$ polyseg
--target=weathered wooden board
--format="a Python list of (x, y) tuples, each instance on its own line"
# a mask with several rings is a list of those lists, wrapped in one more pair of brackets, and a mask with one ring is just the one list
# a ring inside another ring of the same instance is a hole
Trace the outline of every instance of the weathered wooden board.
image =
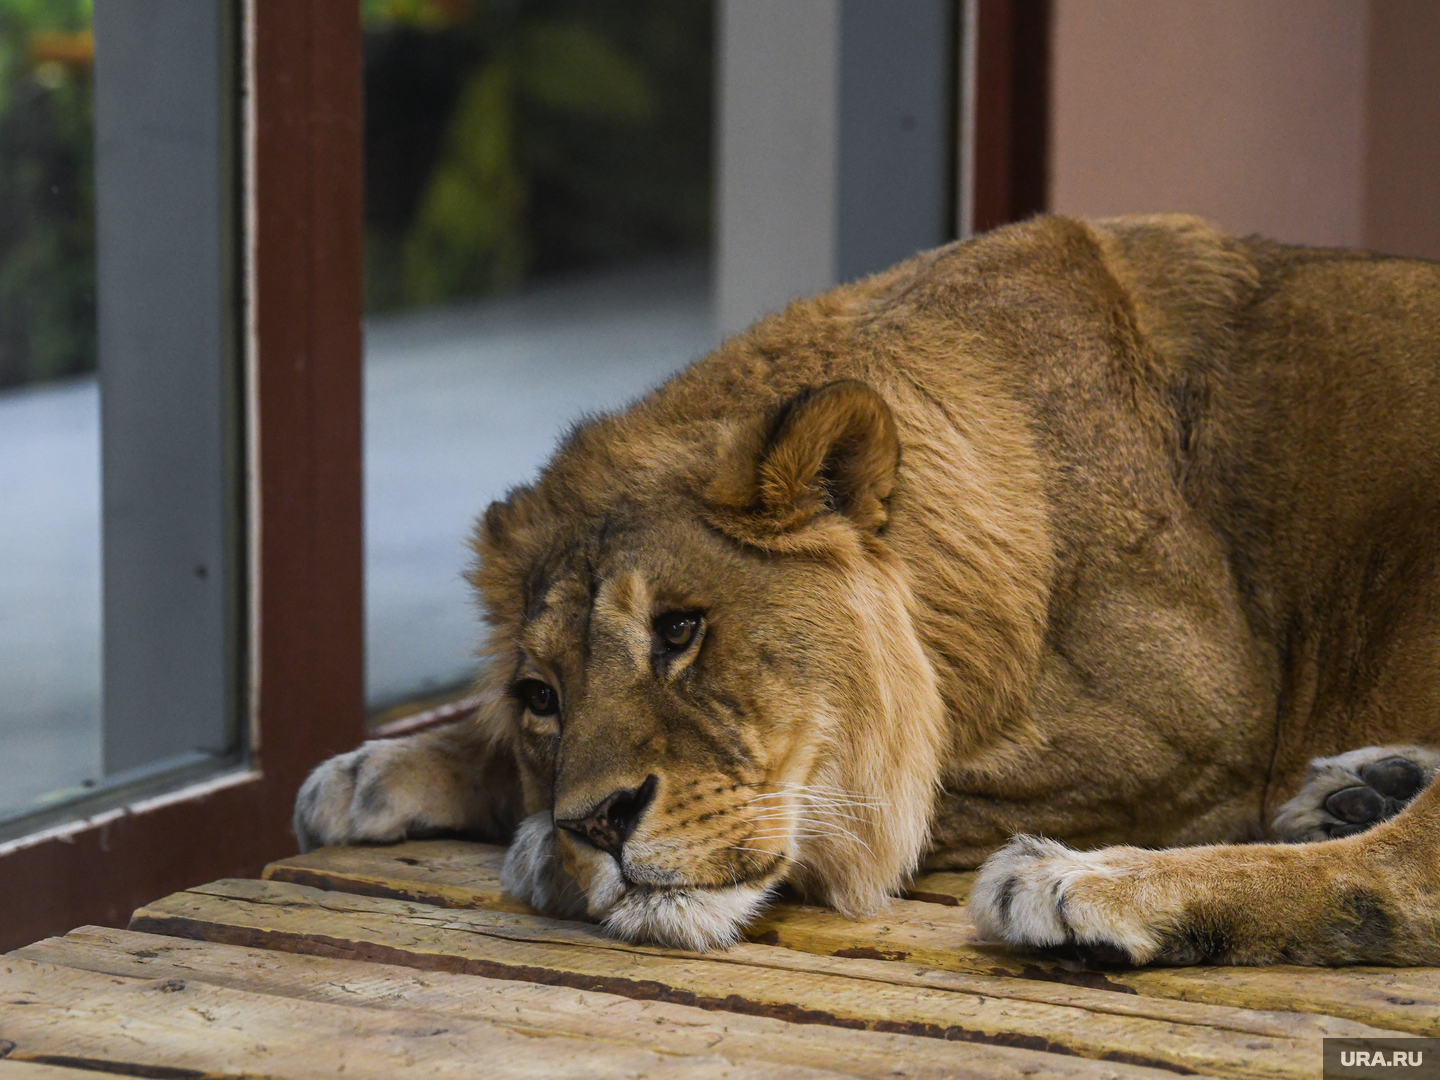
[[(459, 841), (433, 840), (390, 845), (327, 848), (272, 863), (264, 870), (263, 878), (369, 895), (418, 900), (440, 906), (484, 907), (490, 910), (532, 912), (529, 904), (504, 895), (499, 879), (505, 853), (504, 847)], [(942, 871), (918, 874), (903, 895), (912, 900), (962, 907), (968, 901), (975, 873)]]
[(968, 901), (976, 876), (974, 872), (938, 871), (918, 874), (902, 894), (905, 899), (951, 906), (964, 907)]
[[(1062, 982), (966, 974), (906, 963), (801, 952), (746, 943), (721, 952), (697, 954), (624, 942), (605, 936), (590, 925), (540, 917), (517, 918), (475, 910), (464, 916), (419, 909), (419, 919), (438, 919), (437, 925), (468, 933), (477, 932), (512, 941), (542, 943), (564, 949), (578, 945), (656, 958), (684, 958), (867, 980), (873, 982), (1082, 1009), (1105, 1015), (1125, 1016), (1264, 1035), (1301, 1038), (1331, 1036), (1347, 1031), (1371, 1030), (1365, 1026), (1321, 1014), (1258, 1010), (1110, 992)], [(229, 886), (239, 885), (247, 898), (256, 899), (257, 883), (221, 882), (193, 891), (229, 896)], [(366, 906), (346, 898), (315, 895), (312, 900), (332, 910), (364, 910)]]
[[(665, 958), (682, 957), (855, 978), (878, 982), (1088, 1009), (1096, 1012), (1279, 1036), (1335, 1035), (1346, 1022), (1327, 1017), (1281, 1012), (1274, 1013), (1105, 992), (1058, 983), (961, 974), (901, 963), (832, 957), (750, 945), (702, 955), (628, 944), (604, 936), (588, 925), (541, 918), (512, 918), (474, 910), (468, 917), (418, 906), (399, 910), (416, 912), (416, 918), (466, 932), (479, 932), (507, 940), (545, 943), (563, 948), (576, 945)], [(218, 882), (191, 892), (248, 900), (294, 902), (307, 894), (281, 891), (276, 894), (253, 882)], [(328, 897), (315, 893), (308, 898), (328, 911), (360, 914), (377, 907), (343, 895)], [(185, 900), (179, 895), (137, 913), (137, 919), (156, 926), (162, 912)], [(204, 932), (204, 926), (190, 927), (186, 929)]]
[(40, 964), (13, 956), (0, 960), (0, 992), (8, 1004), (0, 1013), (0, 1040), (14, 1044), (7, 1058), (127, 1075), (196, 1078), (343, 1078), (474, 1077), (552, 1078), (557, 1076), (714, 1078), (777, 1077), (812, 1080), (844, 1074), (774, 1063), (735, 1063), (718, 1056), (676, 1056), (620, 1044), (419, 1011), (392, 1011), (251, 992), (182, 979), (131, 978)]
[(1044, 957), (1028, 956), (984, 942), (962, 909), (940, 909), (897, 900), (881, 918), (851, 921), (819, 908), (786, 907), (763, 915), (747, 932), (748, 939), (800, 951), (841, 956), (866, 956), (911, 962), (948, 970), (1067, 982), (1119, 992), (1256, 1009), (1322, 1013), (1421, 1035), (1440, 1035), (1440, 970), (1429, 968), (1360, 968), (1328, 969), (1288, 966), (1264, 968), (1214, 967), (1078, 970)]
[(414, 841), (390, 846), (365, 846), (325, 848), (270, 864), (264, 870), (261, 878), (362, 895), (412, 900), (443, 907), (472, 908), (535, 914), (529, 903), (506, 896), (499, 881), (505, 848), (453, 840)]
[(324, 850), (271, 865), (262, 881), (221, 881), (166, 898), (136, 912), (130, 932), (88, 928), (0, 957), (0, 1079), (35, 1080), (101, 1073), (190, 1078), (473, 1076), (584, 1076), (972, 1077), (1143, 1080), (1179, 1073), (1224, 1077), (1284, 1078), (1316, 1075), (1324, 1036), (1440, 1035), (1440, 970), (1243, 968), (1078, 970), (1046, 957), (1020, 955), (980, 941), (964, 909), (973, 874), (925, 873), (878, 918), (850, 921), (828, 910), (782, 901), (749, 928), (747, 942), (717, 953), (695, 954), (617, 941), (590, 924), (543, 918), (499, 888), (503, 848), (435, 840), (383, 847)]
[[(703, 956), (617, 942), (588, 925), (512, 913), (443, 909), (411, 902), (323, 891), (281, 882), (225, 881), (166, 898), (137, 912), (132, 929), (232, 944), (595, 990), (641, 1000), (658, 1000), (834, 1027), (859, 1027), (945, 1039), (1014, 1046), (1226, 1076), (1291, 1076), (1312, 1074), (1323, 1035), (1380, 1034), (1379, 1030), (1332, 1017), (1246, 1012), (1068, 987), (1042, 988), (1069, 998), (1063, 1003), (1006, 996), (1005, 991), (1023, 981), (934, 972), (895, 963), (813, 956), (751, 944)], [(1169, 1013), (1160, 1018), (1143, 1015), (1143, 1009)]]
[[(1024, 956), (981, 941), (963, 908), (898, 899), (880, 919), (849, 921), (825, 909), (778, 903), (748, 930), (749, 941), (820, 955), (896, 961), (956, 972), (1065, 983), (1126, 993), (1255, 1009), (1323, 1013), (1419, 1035), (1440, 1036), (1440, 970), (1375, 968), (1323, 969), (1291, 967), (1255, 968), (1226, 967), (1095, 971), (1075, 970), (1051, 959)], [(394, 846), (327, 849), (274, 864), (265, 871), (268, 878), (393, 898), (414, 898), (445, 906), (514, 912), (517, 902), (502, 896), (498, 877), (503, 848), (455, 842), (419, 842)], [(967, 896), (971, 874), (941, 873), (917, 876), (911, 895)]]
[(0, 1080), (96, 1080), (96, 1074), (93, 1070), (72, 1068), (3, 1059), (0, 1059)]
[(667, 1054), (804, 1065), (872, 1078), (1020, 1080), (1027, 1077), (1153, 1079), (1165, 1074), (1153, 1070), (1008, 1047), (946, 1042), (924, 1037), (784, 1022), (766, 1017), (720, 1013), (656, 1001), (640, 1001), (571, 988), (284, 953), (99, 928), (87, 928), (19, 950), (14, 957), (119, 976), (200, 983), (330, 1003), (387, 1010), (398, 1017), (401, 1011), (488, 1021), (510, 1027), (632, 1045)]

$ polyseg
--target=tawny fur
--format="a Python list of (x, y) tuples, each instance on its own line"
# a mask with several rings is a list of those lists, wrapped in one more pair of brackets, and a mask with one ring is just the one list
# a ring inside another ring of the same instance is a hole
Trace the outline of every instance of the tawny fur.
[[(1310, 804), (1331, 792), (1303, 786), (1307, 761), (1364, 747), (1440, 745), (1440, 436), (1440, 270), (1434, 264), (1229, 239), (1194, 218), (1137, 218), (1087, 224), (1052, 216), (938, 250), (765, 319), (627, 410), (575, 429), (535, 482), (488, 509), (478, 533), (475, 578), (489, 623), (477, 725), (388, 747), (370, 766), (390, 816), (362, 804), (348, 758), (318, 769), (296, 808), (303, 843), (387, 839), (441, 827), (505, 839), (518, 821), (572, 820), (654, 776), (654, 797), (616, 860), (559, 829), (549, 858), (516, 859), (517, 892), (557, 897), (578, 886), (613, 933), (698, 948), (727, 942), (781, 882), (853, 914), (877, 908), (916, 867), (985, 867), (973, 909), (982, 928), (1019, 945), (1082, 947), (1131, 961), (1440, 962), (1440, 827), (1434, 786), (1396, 817), (1360, 836), (1309, 844), (1259, 844), (1285, 800), (1289, 820), (1318, 820)], [(682, 655), (665, 654), (655, 621), (668, 612), (698, 612), (701, 630)], [(557, 691), (558, 715), (535, 716), (516, 689), (531, 679)], [(456, 745), (476, 785), (456, 782)]]

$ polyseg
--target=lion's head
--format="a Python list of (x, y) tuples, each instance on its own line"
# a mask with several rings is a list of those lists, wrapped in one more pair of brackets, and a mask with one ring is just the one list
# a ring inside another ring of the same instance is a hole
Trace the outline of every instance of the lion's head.
[(515, 750), (529, 814), (554, 813), (521, 830), (511, 857), (534, 860), (551, 850), (583, 890), (588, 909), (619, 935), (702, 949), (729, 943), (776, 885), (785, 881), (847, 913), (874, 909), (914, 866), (925, 845), (945, 716), (934, 670), (913, 628), (911, 583), (884, 535), (901, 475), (897, 427), (881, 395), (863, 383), (845, 380), (792, 395), (744, 416), (693, 415), (664, 398), (620, 417), (598, 420), (574, 432), (534, 484), (491, 506), (478, 529), (475, 579), (490, 626), (485, 683), (490, 699), (486, 723)]

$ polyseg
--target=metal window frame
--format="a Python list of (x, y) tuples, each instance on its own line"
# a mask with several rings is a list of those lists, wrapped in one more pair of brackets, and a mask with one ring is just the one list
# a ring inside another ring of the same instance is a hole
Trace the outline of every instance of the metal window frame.
[(294, 795), (308, 770), (330, 753), (352, 747), (364, 737), (361, 503), (362, 126), (359, 6), (352, 0), (249, 0), (243, 15), (243, 149), (246, 545), (248, 587), (244, 679), (249, 758), (244, 768), (0, 844), (0, 951), (85, 923), (123, 926), (134, 908), (170, 891), (219, 876), (256, 874), (265, 862), (295, 850), (289, 824)]
[(920, 251), (1043, 211), (1048, 184), (1050, 0), (910, 0), (899, 6), (884, 0), (721, 0), (718, 6), (716, 304), (720, 330), (730, 334), (789, 301), (884, 268)]

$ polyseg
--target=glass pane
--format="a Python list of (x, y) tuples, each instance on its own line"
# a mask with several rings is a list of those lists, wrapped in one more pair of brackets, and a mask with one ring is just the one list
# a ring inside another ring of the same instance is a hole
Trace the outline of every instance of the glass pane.
[(0, 838), (167, 788), (240, 759), (243, 624), (240, 383), (234, 138), (235, 5), (228, 0), (148, 0), (144, 5), (106, 4), (93, 13), (90, 0), (0, 0)]
[(238, 100), (233, 81), (233, 5), (226, 0), (147, 0), (99, 5), (95, 13), (96, 200), (98, 335), (102, 417), (104, 618), (104, 761), (108, 774), (137, 777), (228, 755), (240, 730), (238, 646), (244, 627), (240, 587), (240, 381), (233, 133)]
[(0, 817), (96, 782), (101, 774), (99, 403), (96, 382), (95, 270), (90, 3), (86, 0), (0, 0)]
[(367, 308), (366, 363), (367, 694), (374, 714), (461, 689), (471, 674), (480, 627), (463, 574), (472, 524), (488, 502), (533, 476), (561, 433), (582, 414), (621, 405), (712, 347), (708, 253), (711, 206), (712, 5), (704, 0), (554, 0), (501, 4), (444, 0), (365, 0)]

